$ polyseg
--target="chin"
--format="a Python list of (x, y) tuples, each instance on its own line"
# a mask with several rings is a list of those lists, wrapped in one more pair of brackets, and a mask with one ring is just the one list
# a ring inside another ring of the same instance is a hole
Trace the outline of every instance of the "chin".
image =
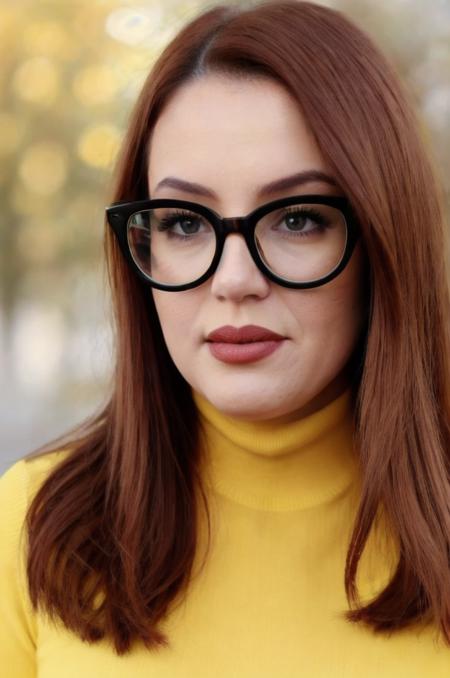
[[(225, 415), (243, 420), (252, 421), (265, 420), (279, 416), (290, 410), (288, 406), (282, 408), (279, 398), (276, 394), (268, 395), (267, 399), (262, 398), (258, 400), (257, 395), (261, 395), (261, 393), (233, 394), (209, 394), (206, 392), (205, 396), (214, 407)], [(274, 407), (274, 401), (277, 403), (278, 407)]]

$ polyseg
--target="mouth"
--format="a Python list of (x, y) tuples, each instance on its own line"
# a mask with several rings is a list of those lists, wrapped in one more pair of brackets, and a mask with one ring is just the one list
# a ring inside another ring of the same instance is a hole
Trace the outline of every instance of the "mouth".
[(209, 333), (206, 339), (210, 352), (214, 357), (222, 362), (240, 364), (260, 360), (272, 354), (285, 342), (286, 338), (281, 335), (263, 327), (252, 325), (248, 325), (240, 328), (235, 328), (231, 326), (224, 326)]
[(285, 337), (265, 327), (254, 325), (247, 325), (240, 328), (234, 327), (230, 325), (226, 325), (218, 328), (209, 333), (206, 338), (206, 341), (223, 343), (242, 344), (270, 341), (282, 341)]

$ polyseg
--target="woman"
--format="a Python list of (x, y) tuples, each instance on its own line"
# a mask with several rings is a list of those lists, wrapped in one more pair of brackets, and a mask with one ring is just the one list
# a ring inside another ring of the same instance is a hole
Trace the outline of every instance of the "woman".
[(182, 29), (161, 55), (146, 82), (131, 119), (118, 166), (114, 202), (107, 210), (106, 249), (117, 329), (117, 359), (109, 403), (83, 427), (12, 467), (2, 479), (1, 657), (11, 676), (256, 676), (449, 676), (450, 664), (449, 338), (445, 229), (440, 196), (410, 106), (395, 74), (366, 35), (338, 12), (310, 3), (290, 0), (240, 8), (220, 6), (209, 9)]

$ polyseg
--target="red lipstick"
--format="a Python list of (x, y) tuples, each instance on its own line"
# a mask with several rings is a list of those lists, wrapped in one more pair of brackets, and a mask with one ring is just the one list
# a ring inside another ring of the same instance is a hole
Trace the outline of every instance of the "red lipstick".
[(217, 359), (227, 363), (243, 363), (252, 362), (263, 358), (269, 355), (282, 345), (285, 337), (266, 328), (254, 325), (248, 325), (238, 328), (228, 325), (216, 329), (209, 333), (206, 338), (210, 352)]

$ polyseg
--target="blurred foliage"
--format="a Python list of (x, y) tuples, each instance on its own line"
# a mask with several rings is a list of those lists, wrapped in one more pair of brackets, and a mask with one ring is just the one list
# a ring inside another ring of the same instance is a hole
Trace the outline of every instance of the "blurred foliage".
[[(88, 404), (100, 395), (109, 367), (106, 336), (98, 340), (108, 321), (101, 303), (103, 208), (107, 201), (111, 170), (126, 124), (129, 111), (151, 66), (163, 47), (187, 20), (203, 8), (217, 3), (198, 0), (131, 1), (107, 0), (46, 1), (0, 0), (0, 199), (2, 204), (0, 226), (0, 349), (8, 374), (8, 390), (21, 398), (29, 391), (35, 400), (29, 416), (38, 417), (40, 403), (35, 395), (46, 395), (42, 402), (77, 401)], [(450, 0), (336, 0), (321, 3), (340, 8), (371, 34), (393, 60), (412, 93), (442, 177), (450, 188)]]

